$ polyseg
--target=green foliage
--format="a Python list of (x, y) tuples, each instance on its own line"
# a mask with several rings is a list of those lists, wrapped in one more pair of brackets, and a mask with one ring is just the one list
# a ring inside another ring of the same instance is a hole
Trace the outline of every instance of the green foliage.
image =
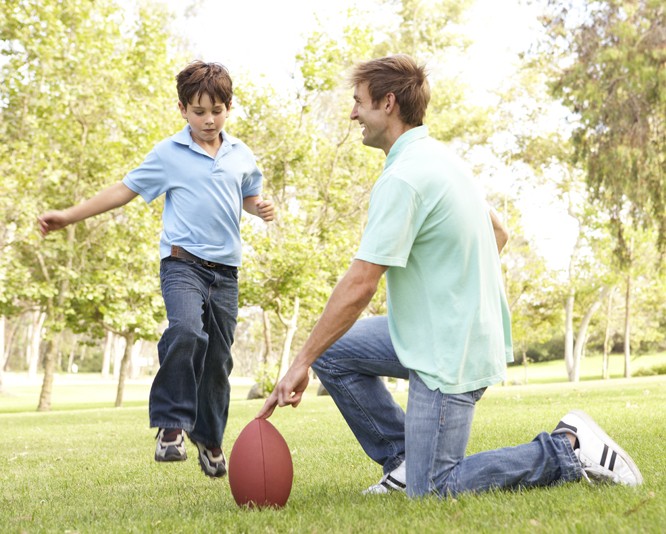
[(586, 165), (588, 185), (607, 210), (616, 233), (618, 257), (626, 263), (629, 247), (624, 231), (633, 226), (655, 227), (658, 231), (657, 241), (662, 252), (666, 246), (666, 173), (662, 156), (666, 150), (666, 130), (663, 125), (666, 112), (664, 61), (666, 10), (662, 1), (635, 2), (626, 0), (609, 0), (597, 2), (550, 2), (551, 10), (545, 20), (552, 39), (551, 52), (562, 52), (568, 63), (553, 79), (552, 91), (579, 118), (573, 139), (577, 157)]
[(17, 0), (3, 3), (0, 12), (5, 22), (0, 31), (4, 60), (1, 73), (2, 146), (14, 155), (10, 160), (3, 160), (3, 182), (13, 186), (3, 204), (2, 220), (14, 230), (8, 255), (4, 256), (0, 272), (5, 272), (13, 297), (1, 299), (14, 309), (35, 306), (48, 310), (50, 330), (56, 331), (66, 327), (100, 336), (103, 328), (123, 332), (134, 331), (139, 338), (153, 339), (163, 315), (157, 304), (158, 287), (156, 261), (156, 254), (159, 225), (158, 212), (134, 205), (119, 213), (104, 215), (39, 241), (35, 217), (43, 210), (61, 208), (76, 203), (118, 180), (144, 157), (154, 143), (172, 132), (180, 122), (174, 102), (173, 75), (176, 69), (174, 59), (168, 55), (168, 14), (158, 4), (139, 2), (129, 5), (110, 0), (78, 0), (67, 2)]
[[(245, 80), (236, 84), (237, 112), (229, 128), (253, 149), (266, 178), (264, 195), (273, 198), (278, 210), (278, 219), (267, 226), (244, 223), (242, 230), (246, 246), (240, 298), (244, 305), (257, 305), (266, 310), (280, 310), (288, 316), (295, 299), (299, 298), (301, 313), (299, 324), (307, 332), (321, 312), (332, 289), (349, 264), (359, 243), (365, 221), (369, 193), (383, 166), (383, 153), (363, 147), (349, 115), (353, 103), (346, 76), (354, 63), (387, 53), (404, 52), (435, 62), (446, 53), (465, 46), (457, 27), (467, 2), (439, 2), (434, 10), (430, 2), (407, 0), (394, 5), (387, 1), (386, 7), (396, 15), (379, 21), (350, 16), (350, 22), (338, 35), (323, 27), (310, 34), (303, 51), (296, 57), (302, 84), (291, 97), (276, 94), (274, 89), (257, 85)], [(485, 116), (464, 103), (465, 94), (458, 84), (446, 79), (438, 88), (428, 123), (436, 137), (447, 140), (463, 136), (470, 137), (483, 128)], [(372, 312), (384, 312), (385, 295), (383, 288), (372, 303)], [(278, 100), (284, 103), (278, 107), (273, 104)]]
[(279, 366), (273, 363), (274, 364), (261, 364), (256, 367), (253, 377), (255, 381), (255, 385), (257, 398), (267, 398), (272, 392), (277, 382), (279, 370)]
[(548, 270), (544, 259), (537, 254), (529, 240), (524, 234), (519, 212), (513, 203), (507, 200), (505, 204), (505, 224), (510, 229), (511, 237), (501, 255), (506, 294), (512, 317), (512, 332), (514, 343), (516, 361), (521, 361), (523, 352), (550, 340), (562, 320), (561, 295), (554, 289), (557, 284), (552, 278), (552, 272)]
[(637, 377), (662, 375), (666, 374), (666, 365), (661, 366), (657, 366), (648, 368), (641, 368), (633, 372), (633, 376)]

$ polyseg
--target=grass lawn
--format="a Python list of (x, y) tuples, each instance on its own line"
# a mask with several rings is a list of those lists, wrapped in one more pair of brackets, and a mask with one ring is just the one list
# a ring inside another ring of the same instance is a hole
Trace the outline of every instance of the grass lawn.
[[(529, 384), (566, 382), (568, 379), (563, 359), (535, 364), (529, 364), (526, 371), (522, 365), (513, 365), (508, 368), (507, 375), (508, 382), (512, 384)], [(638, 356), (631, 358), (631, 365), (632, 375), (658, 366), (666, 366), (666, 352)], [(594, 354), (582, 359), (580, 367), (580, 381), (602, 379), (602, 355)], [(609, 359), (609, 370), (611, 378), (624, 378), (624, 354), (612, 354)]]
[[(664, 532), (666, 525), (666, 456), (662, 450), (666, 437), (666, 376), (629, 379), (498, 387), (490, 388), (478, 406), (468, 453), (527, 442), (542, 430), (551, 430), (562, 415), (571, 408), (584, 408), (634, 457), (646, 480), (642, 487), (596, 486), (580, 483), (516, 492), (501, 491), (449, 500), (430, 498), (412, 502), (403, 495), (361, 496), (360, 491), (380, 478), (380, 468), (365, 457), (329, 397), (318, 397), (311, 391), (298, 409), (279, 409), (271, 420), (289, 443), (294, 463), (294, 487), (284, 510), (245, 510), (235, 505), (226, 480), (210, 480), (200, 472), (193, 446), (189, 446), (190, 460), (175, 464), (157, 464), (153, 459), (155, 431), (147, 428), (147, 383), (130, 384), (125, 408), (112, 408), (116, 387), (110, 383), (57, 383), (54, 392), (54, 412), (34, 413), (39, 385), (10, 386), (0, 397), (0, 425), (3, 430), (0, 451), (0, 533), (76, 532), (81, 533), (158, 532), (162, 533), (257, 532), (357, 533), (372, 532), (403, 533), (440, 532)], [(239, 431), (256, 413), (263, 402), (245, 400), (246, 386), (235, 387), (224, 447), (228, 455)], [(404, 403), (407, 395), (403, 391), (395, 395)]]

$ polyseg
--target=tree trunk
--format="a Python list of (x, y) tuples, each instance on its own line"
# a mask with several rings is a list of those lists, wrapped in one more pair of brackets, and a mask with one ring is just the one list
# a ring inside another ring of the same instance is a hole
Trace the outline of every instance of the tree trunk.
[(119, 380), (121, 367), (122, 367), (122, 361), (126, 348), (126, 340), (123, 336), (119, 335), (114, 335), (113, 350), (113, 375), (114, 379)]
[(110, 374), (111, 361), (112, 357), (113, 339), (114, 333), (107, 331), (105, 339), (104, 347), (103, 352), (102, 373), (102, 378), (108, 378)]
[(632, 282), (631, 275), (628, 275), (626, 279), (625, 308), (624, 335), (624, 378), (631, 378), (631, 348), (630, 334), (631, 312)]
[(51, 339), (46, 345), (46, 349), (44, 359), (44, 374), (37, 411), (50, 411), (54, 379), (57, 361), (57, 355), (59, 348), (59, 344)]
[(26, 358), (28, 362), (28, 373), (29, 377), (33, 378), (37, 376), (40, 359), (40, 348), (42, 336), (43, 326), (47, 315), (41, 310), (36, 311), (32, 312), (30, 322), (28, 326), (28, 335), (26, 349)]
[(528, 360), (527, 356), (526, 351), (524, 348), (522, 351), (522, 362), (524, 373), (524, 384), (528, 384)]
[(591, 319), (607, 296), (611, 289), (611, 286), (604, 286), (601, 290), (597, 298), (588, 309), (581, 322), (576, 339), (573, 354), (573, 373), (569, 377), (570, 381), (577, 382), (579, 381), (580, 371), (580, 363), (585, 345), (588, 337), (588, 329)]
[(263, 327), (264, 345), (264, 349), (262, 355), (262, 364), (267, 365), (270, 359), (270, 356), (272, 352), (272, 340), (270, 318), (269, 314), (267, 310), (262, 310)]
[(567, 374), (569, 381), (574, 381), (574, 347), (573, 324), (573, 319), (575, 296), (574, 290), (572, 289), (565, 303), (565, 337), (564, 356)]
[(75, 349), (76, 345), (74, 342), (73, 344), (68, 357), (67, 370), (68, 373), (71, 373), (74, 362), (75, 354)]
[(294, 302), (294, 308), (292, 316), (288, 321), (283, 322), (287, 328), (283, 345), (282, 355), (281, 356), (278, 376), (280, 380), (286, 373), (289, 367), (290, 354), (291, 350), (291, 346), (295, 334), (297, 330), (297, 325), (300, 301), (299, 297), (295, 297)]
[(609, 368), (609, 359), (612, 328), (611, 330), (612, 320), (612, 314), (613, 302), (616, 289), (613, 286), (608, 296), (607, 315), (606, 326), (603, 347), (602, 370), (602, 379), (606, 380), (610, 377)]
[(125, 348), (120, 367), (116, 399), (115, 402), (115, 407), (121, 407), (122, 404), (125, 382), (129, 366), (131, 361), (134, 343), (134, 334), (132, 333), (124, 336), (125, 342)]
[(5, 333), (6, 319), (4, 315), (0, 317), (0, 394), (3, 390), (4, 376), (4, 368), (6, 356), (5, 347)]
[(143, 340), (139, 339), (134, 344), (132, 350), (132, 354), (130, 362), (130, 366), (128, 370), (128, 375), (133, 379), (137, 378), (141, 370), (140, 360), (143, 348)]
[(5, 329), (5, 348), (2, 354), (3, 360), (2, 370), (7, 372), (9, 363), (10, 358), (9, 358), (13, 348), (15, 339), (16, 339), (16, 334), (19, 328), (21, 321), (19, 320), (15, 320), (10, 322), (9, 334), (7, 334)]

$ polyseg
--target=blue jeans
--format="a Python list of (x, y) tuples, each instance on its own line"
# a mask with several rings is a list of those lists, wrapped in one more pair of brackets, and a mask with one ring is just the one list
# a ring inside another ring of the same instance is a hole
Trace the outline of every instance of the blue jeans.
[[(496, 488), (522, 488), (551, 485), (582, 478), (582, 469), (565, 434), (540, 433), (531, 443), (465, 456), (476, 403), (483, 395), (486, 388), (461, 394), (445, 394), (427, 387), (415, 372), (408, 370), (399, 362), (390, 339), (387, 317), (374, 317), (360, 320), (313, 364), (313, 368), (340, 410), (365, 452), (383, 467), (384, 474), (390, 472), (406, 460), (407, 496), (418, 497), (432, 493), (444, 496), (454, 496), (463, 492), (480, 492)], [(380, 377), (409, 378), (409, 394), (406, 414), (393, 398)]]
[(160, 270), (161, 286), (169, 323), (158, 344), (160, 367), (151, 386), (149, 409), (151, 426), (162, 428), (181, 428), (188, 432), (193, 440), (212, 446), (221, 446), (228, 415), (230, 395), (229, 375), (233, 366), (231, 352), (238, 311), (238, 293), (237, 268), (210, 269), (193, 262), (167, 258), (162, 260)]

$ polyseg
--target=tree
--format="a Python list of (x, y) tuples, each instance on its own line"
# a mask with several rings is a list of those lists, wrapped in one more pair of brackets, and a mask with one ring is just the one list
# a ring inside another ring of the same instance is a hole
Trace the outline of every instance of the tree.
[[(49, 335), (46, 342), (44, 381), (38, 409), (49, 410), (59, 331), (69, 325), (81, 325), (95, 333), (100, 333), (99, 324), (105, 318), (110, 324), (124, 322), (117, 318), (108, 321), (115, 302), (125, 297), (125, 293), (105, 284), (115, 276), (121, 287), (137, 286), (142, 299), (151, 303), (156, 294), (155, 286), (144, 286), (145, 269), (127, 270), (133, 259), (144, 265), (147, 242), (156, 249), (157, 222), (154, 213), (126, 211), (117, 225), (108, 224), (120, 215), (108, 214), (66, 229), (41, 243), (35, 232), (35, 218), (43, 209), (60, 207), (81, 201), (122, 176), (139, 161), (156, 141), (170, 133), (177, 117), (172, 78), (176, 65), (167, 47), (168, 38), (167, 13), (157, 4), (142, 2), (130, 4), (107, 0), (74, 0), (65, 3), (54, 1), (11, 0), (0, 5), (1, 28), (0, 34), (5, 62), (2, 67), (3, 145), (9, 147), (17, 163), (11, 170), (17, 188), (12, 197), (21, 208), (4, 214), (15, 222), (17, 238), (12, 250), (17, 262), (27, 266), (31, 280), (30, 288), (17, 295), (46, 312)], [(140, 316), (141, 308), (135, 305), (136, 320), (143, 324), (135, 333), (138, 338), (152, 328), (153, 315)], [(106, 317), (102, 311), (99, 296), (106, 296)], [(81, 295), (97, 306), (81, 306)]]
[[(509, 98), (500, 108), (500, 121), (508, 123), (507, 131), (502, 135), (504, 160), (511, 165), (518, 163), (528, 166), (521, 181), (531, 182), (537, 186), (546, 185), (575, 224), (574, 241), (566, 270), (561, 273), (558, 281), (553, 277), (550, 285), (563, 303), (564, 360), (568, 377), (572, 381), (578, 381), (580, 363), (588, 337), (588, 332), (595, 313), (615, 282), (612, 259), (607, 255), (609, 236), (607, 219), (585, 191), (584, 170), (577, 164), (567, 130), (563, 127), (562, 114), (557, 102), (544, 90), (548, 81), (549, 63), (552, 59), (538, 53), (529, 55), (514, 87), (508, 94)], [(516, 336), (516, 343), (519, 347), (522, 340)]]
[(625, 234), (627, 229), (636, 225), (656, 228), (659, 248), (663, 252), (666, 247), (666, 166), (662, 155), (666, 152), (666, 111), (664, 61), (664, 47), (666, 43), (666, 7), (661, 0), (632, 1), (628, 0), (608, 0), (593, 2), (566, 2), (551, 0), (544, 21), (550, 36), (549, 49), (558, 60), (551, 63), (557, 70), (553, 74), (552, 91), (578, 118), (573, 140), (578, 161), (585, 165), (587, 183), (594, 196), (606, 208), (617, 238), (617, 255), (623, 261), (629, 261), (629, 245)]
[(510, 239), (501, 256), (507, 297), (512, 319), (512, 333), (514, 341), (514, 350), (519, 355), (525, 370), (524, 383), (528, 383), (528, 353), (529, 349), (548, 340), (561, 322), (561, 309), (555, 281), (551, 279), (552, 274), (543, 258), (539, 256), (530, 240), (524, 235), (519, 212), (512, 203), (507, 202), (508, 206), (505, 212), (505, 224), (510, 230)]

